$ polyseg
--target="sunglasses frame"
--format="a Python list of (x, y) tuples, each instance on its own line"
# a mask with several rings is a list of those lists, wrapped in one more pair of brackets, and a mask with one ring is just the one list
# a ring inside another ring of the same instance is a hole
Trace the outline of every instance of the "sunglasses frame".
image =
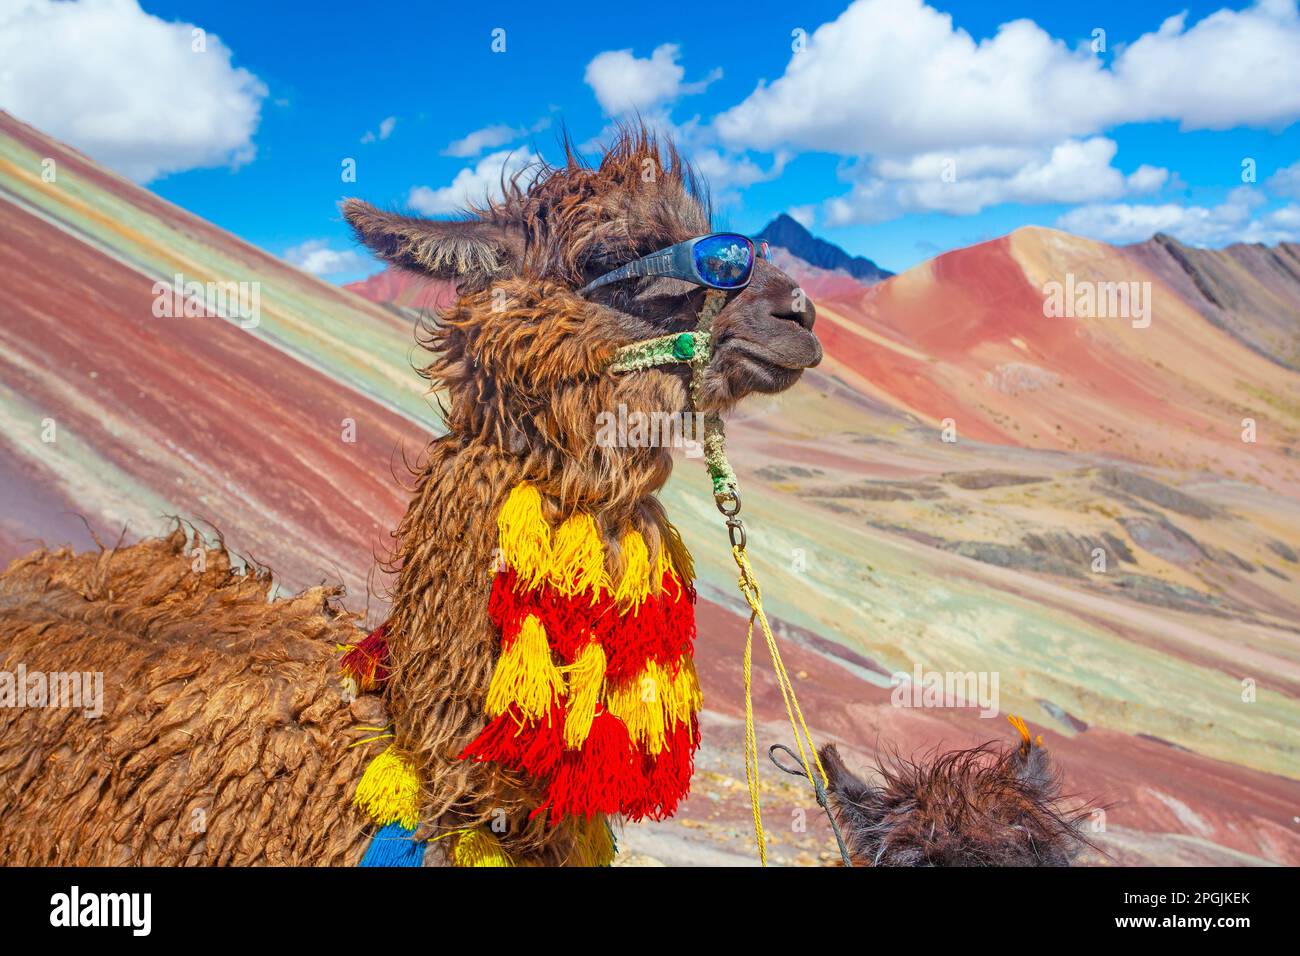
[[(766, 242), (759, 246), (750, 238), (741, 234), (729, 232), (716, 232), (701, 235), (631, 261), (599, 277), (578, 290), (578, 295), (584, 296), (598, 288), (629, 278), (652, 276), (677, 278), (710, 288), (728, 291), (744, 288), (752, 280), (755, 260), (766, 255)], [(751, 257), (749, 275), (740, 284), (724, 286), (707, 281), (700, 274), (695, 264), (693, 252), (699, 242), (716, 237), (725, 237), (743, 240), (749, 246)]]

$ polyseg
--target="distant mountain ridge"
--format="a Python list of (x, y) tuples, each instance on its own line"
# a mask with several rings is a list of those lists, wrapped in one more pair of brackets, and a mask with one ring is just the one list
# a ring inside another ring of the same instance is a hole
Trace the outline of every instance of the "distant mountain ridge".
[(895, 274), (880, 267), (866, 257), (852, 256), (836, 245), (813, 235), (799, 222), (787, 214), (781, 213), (765, 227), (755, 238), (766, 241), (772, 246), (781, 248), (807, 263), (821, 269), (844, 272), (856, 279), (872, 285)]

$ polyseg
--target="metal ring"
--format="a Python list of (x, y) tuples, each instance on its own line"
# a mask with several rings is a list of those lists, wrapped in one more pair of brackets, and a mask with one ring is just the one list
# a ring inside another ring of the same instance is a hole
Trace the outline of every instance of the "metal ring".
[[(747, 536), (743, 523), (737, 518), (733, 516), (728, 519), (727, 524), (730, 542), (733, 548), (738, 548), (744, 552), (747, 544)], [(739, 536), (739, 541), (737, 541), (737, 532)]]
[[(768, 754), (769, 758), (774, 765), (788, 774), (800, 777), (807, 776), (807, 771), (798, 757), (788, 746), (781, 744), (774, 744), (769, 747)], [(784, 752), (800, 764), (798, 769), (791, 768), (779, 760), (776, 755), (777, 750)]]
[[(715, 496), (715, 502), (717, 507), (721, 514), (729, 518), (734, 517), (740, 513), (741, 507), (741, 499), (738, 490), (733, 489), (727, 495), (719, 496)], [(728, 510), (726, 503), (729, 499), (734, 501), (734, 509)]]

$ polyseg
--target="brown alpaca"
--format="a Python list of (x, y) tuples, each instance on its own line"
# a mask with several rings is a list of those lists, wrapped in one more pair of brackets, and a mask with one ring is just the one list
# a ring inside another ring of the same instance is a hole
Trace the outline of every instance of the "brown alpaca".
[[(701, 287), (665, 277), (615, 283), (584, 299), (574, 290), (624, 262), (709, 231), (709, 210), (682, 160), (641, 129), (623, 131), (596, 169), (585, 166), (566, 148), (566, 163), (506, 184), (504, 199), (462, 222), (438, 222), (384, 213), (354, 199), (343, 212), (362, 241), (398, 267), (458, 282), (461, 298), (429, 327), (425, 342), (437, 355), (423, 374), (447, 393), (446, 434), (429, 445), (408, 510), (395, 533), (388, 677), (380, 700), (369, 694), (350, 704), (338, 690), (335, 645), (345, 624), (320, 614), (322, 593), (264, 606), (262, 586), (212, 572), (189, 579), (175, 541), (89, 557), (39, 554), (5, 576), (0, 668), (104, 671), (108, 709), (99, 726), (59, 711), (0, 711), (0, 858), (9, 863), (356, 863), (373, 829), (348, 802), (365, 763), (390, 742), (358, 728), (392, 724), (393, 747), (418, 774), (420, 836), (436, 837), (492, 823), (502, 847), (517, 863), (591, 863), (592, 834), (606, 827), (601, 817), (549, 823), (529, 775), (460, 757), (485, 726), (485, 702), (501, 644), (487, 607), (498, 562), (496, 518), (512, 489), (525, 482), (538, 491), (550, 527), (580, 513), (594, 516), (610, 582), (624, 572), (623, 541), (637, 531), (655, 568), (662, 552), (688, 583), (691, 561), (655, 496), (671, 472), (670, 449), (607, 447), (596, 440), (599, 413), (688, 411), (688, 369), (677, 365), (614, 377), (606, 368), (620, 346), (694, 328), (705, 294)], [(783, 391), (822, 356), (811, 330), (814, 310), (784, 273), (760, 259), (748, 286), (731, 294), (713, 324), (713, 352), (693, 411), (725, 411), (748, 393)], [(207, 831), (189, 827), (194, 809), (203, 809)]]
[(831, 809), (843, 836), (854, 866), (1068, 866), (1087, 842), (1082, 833), (1082, 823), (1095, 807), (1090, 804), (1067, 811), (1062, 805), (1059, 778), (1040, 739), (1032, 740), (1023, 720), (1011, 719), (1022, 736), (1018, 747), (988, 744), (913, 761), (897, 757), (878, 768), (882, 781), (877, 787), (865, 783), (850, 772), (833, 744), (819, 751), (828, 776)]

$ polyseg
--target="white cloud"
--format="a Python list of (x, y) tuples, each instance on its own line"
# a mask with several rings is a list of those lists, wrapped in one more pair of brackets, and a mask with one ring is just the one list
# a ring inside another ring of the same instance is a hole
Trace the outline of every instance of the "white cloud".
[(1143, 241), (1157, 232), (1166, 232), (1189, 244), (1211, 246), (1235, 242), (1259, 242), (1271, 244), (1283, 241), (1300, 241), (1300, 206), (1292, 205), (1267, 212), (1258, 211), (1268, 201), (1258, 190), (1243, 186), (1231, 191), (1221, 204), (1211, 206), (1173, 204), (1098, 204), (1082, 206), (1063, 215), (1056, 221), (1059, 227), (1071, 232), (1114, 243)]
[(637, 58), (630, 49), (601, 52), (587, 64), (584, 80), (592, 89), (603, 111), (610, 116), (647, 110), (685, 95), (701, 92), (712, 82), (722, 76), (721, 70), (716, 68), (702, 81), (682, 83), (686, 71), (677, 62), (679, 47), (674, 44), (662, 44), (654, 49), (649, 58)]
[(327, 239), (314, 239), (286, 249), (282, 258), (291, 264), (304, 271), (317, 276), (325, 276), (360, 271), (373, 264), (373, 260), (355, 250), (337, 251), (329, 248)]
[(791, 206), (786, 211), (786, 213), (807, 229), (813, 228), (815, 221), (815, 207), (809, 205)]
[(742, 155), (731, 155), (712, 148), (701, 148), (691, 152), (690, 159), (693, 166), (705, 179), (713, 191), (720, 193), (748, 186), (758, 182), (769, 181), (779, 177), (789, 157), (783, 153), (778, 154), (769, 169), (765, 170), (752, 159)]
[(1142, 164), (1131, 174), (1126, 177), (1127, 192), (1138, 193), (1144, 193), (1155, 192), (1171, 181), (1171, 175), (1167, 169), (1146, 164)]
[(448, 186), (435, 189), (427, 186), (419, 186), (412, 189), (406, 202), (413, 210), (428, 215), (448, 215), (458, 213), (471, 206), (482, 205), (487, 198), (499, 199), (501, 195), (501, 183), (503, 176), (507, 179), (524, 168), (541, 161), (537, 155), (527, 150), (493, 152), (483, 157), (474, 167), (461, 169)]
[(360, 143), (370, 143), (385, 140), (389, 137), (395, 128), (397, 121), (396, 116), (389, 116), (382, 120), (379, 125), (377, 133), (373, 131), (367, 131), (362, 137)]
[(1237, 125), (1278, 127), (1300, 118), (1300, 21), (1295, 0), (1263, 0), (1242, 11), (1222, 10), (1189, 25), (1184, 14), (1166, 19), (1159, 29), (1117, 47), (1110, 64), (1086, 46), (1073, 48), (1025, 18), (1003, 24), (992, 37), (977, 42), (947, 15), (919, 0), (855, 0), (836, 20), (815, 30), (805, 50), (792, 56), (783, 74), (716, 118), (711, 128), (731, 151), (792, 149), (831, 152), (851, 159), (845, 173), (852, 191), (825, 204), (831, 224), (880, 221), (920, 210), (969, 215), (999, 203), (1096, 203), (1160, 190), (1177, 180), (1167, 169), (1144, 165), (1127, 175), (1112, 165), (1116, 144), (1100, 132), (1123, 123), (1173, 120), (1186, 129), (1221, 129)]
[(194, 24), (165, 21), (142, 11), (136, 0), (7, 0), (0, 8), (0, 106), (45, 132), (67, 142), (127, 176), (141, 182), (186, 169), (247, 163), (256, 155), (252, 139), (268, 89), (247, 69), (232, 67), (232, 51), (214, 34), (203, 35), (204, 51), (194, 51)]
[(930, 152), (903, 159), (881, 159), (865, 164), (850, 194), (830, 200), (825, 208), (829, 225), (878, 222), (916, 211), (938, 211), (965, 216), (1002, 203), (1038, 204), (1061, 202), (1091, 202), (1157, 190), (1168, 178), (1168, 170), (1144, 165), (1128, 176), (1111, 165), (1117, 149), (1115, 142), (1102, 136), (1083, 140), (1067, 140), (1049, 149), (1017, 147), (970, 147), (945, 154)]
[(1176, 119), (1185, 129), (1281, 125), (1300, 117), (1300, 23), (1295, 0), (1265, 0), (1243, 11), (1221, 10), (1188, 27), (1183, 15), (1167, 19), (1160, 28), (1119, 49), (1110, 67), (1086, 49), (1072, 49), (1026, 18), (1003, 24), (992, 38), (976, 42), (966, 31), (955, 28), (951, 18), (918, 0), (856, 0), (838, 19), (815, 30), (805, 51), (793, 55), (783, 75), (715, 119), (720, 137), (735, 147), (770, 149), (783, 145), (850, 155), (905, 156), (977, 146), (1043, 146), (1093, 134), (1118, 123)]
[(473, 131), (462, 138), (452, 142), (442, 151), (442, 155), (464, 158), (477, 156), (486, 150), (509, 144), (527, 135), (540, 132), (550, 128), (551, 118), (544, 116), (530, 127), (513, 127), (506, 124), (495, 124)]
[(1262, 127), (1282, 125), (1300, 117), (1300, 21), (1295, 0), (1262, 0), (1244, 11), (1219, 10), (1187, 28), (1185, 12), (1166, 19), (1156, 33), (1148, 33), (1126, 47), (1116, 59), (1113, 70), (1115, 91), (1114, 122), (1178, 119), (1183, 129), (1225, 129), (1240, 125)]
[(1275, 194), (1291, 198), (1300, 199), (1300, 160), (1287, 167), (1281, 168), (1266, 180), (1266, 186)]
[(476, 130), (451, 143), (442, 151), (443, 155), (465, 158), (476, 156), (485, 150), (505, 145), (518, 139), (523, 133), (520, 129), (503, 124), (498, 124)]

